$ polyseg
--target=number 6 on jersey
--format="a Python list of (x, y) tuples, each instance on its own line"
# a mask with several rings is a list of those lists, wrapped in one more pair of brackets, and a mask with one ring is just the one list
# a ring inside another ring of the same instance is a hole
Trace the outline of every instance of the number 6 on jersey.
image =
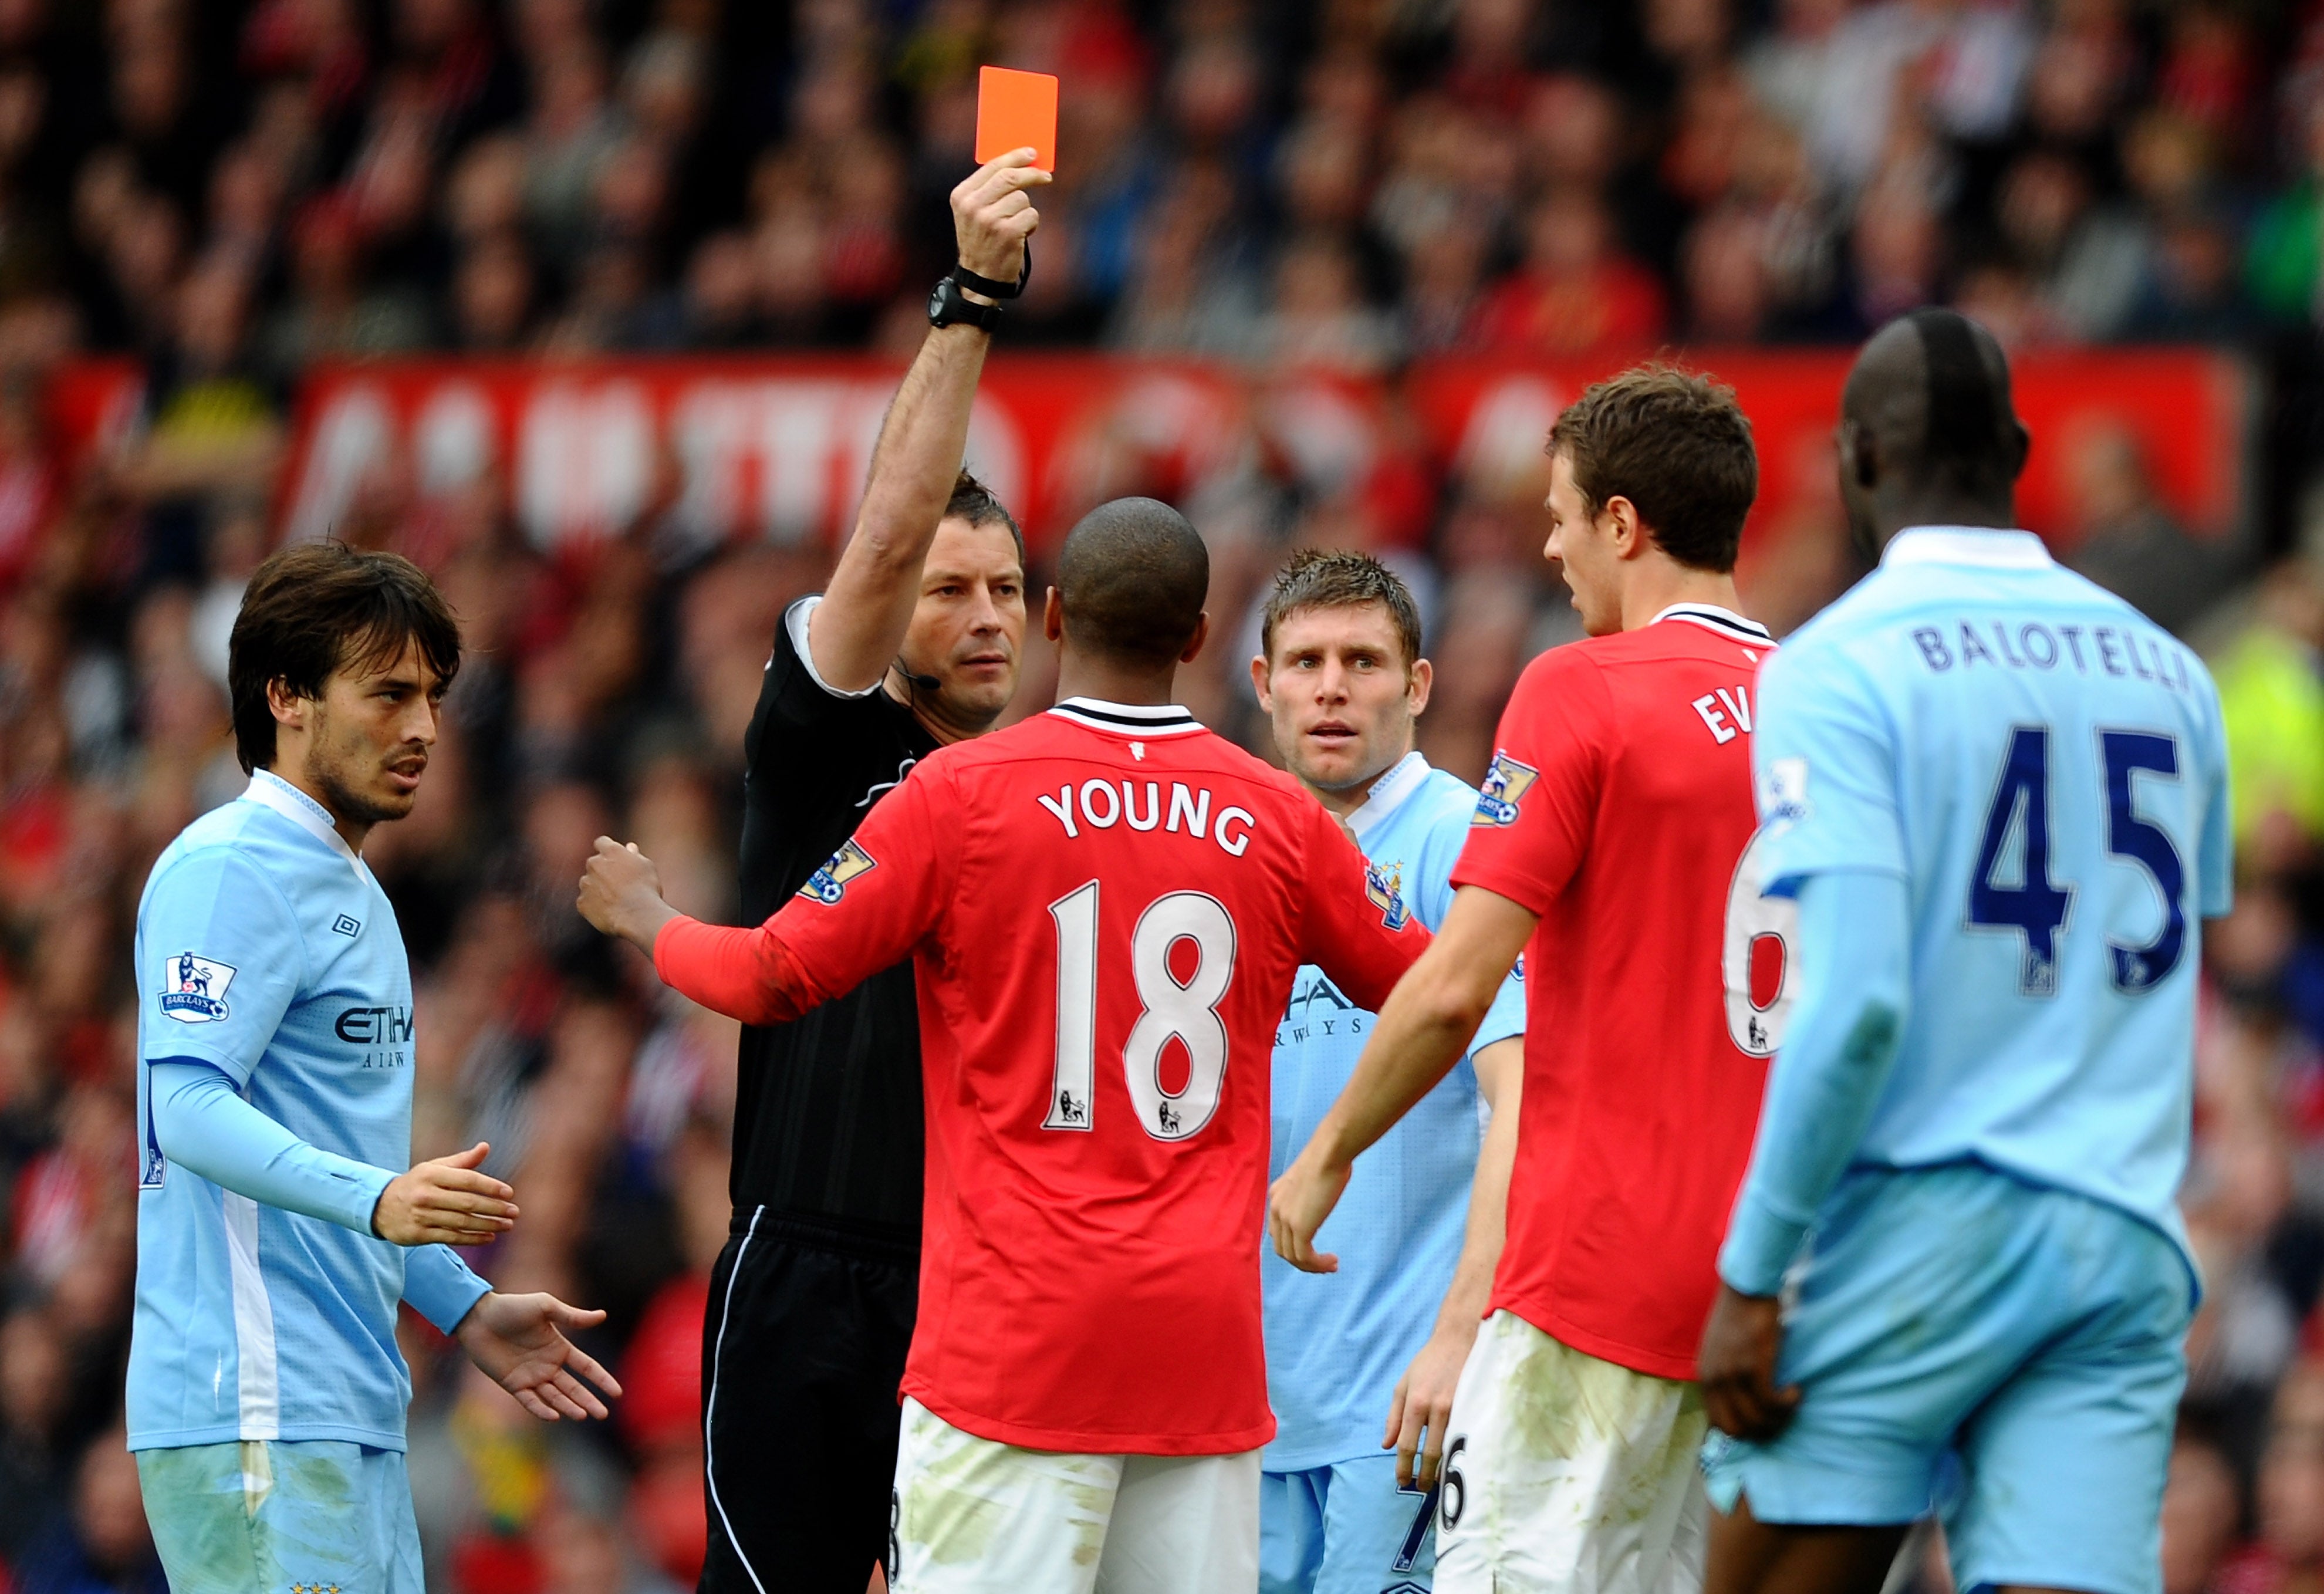
[[(1174, 1142), (1196, 1133), (1211, 1119), (1220, 1101), (1229, 1052), (1228, 1028), (1217, 1010), (1232, 980), (1236, 936), (1233, 920), (1222, 903), (1204, 893), (1181, 890), (1158, 897), (1140, 915), (1131, 943), (1131, 971), (1141, 1009), (1121, 1054), (1126, 1084), (1141, 1126), (1153, 1138)], [(1098, 944), (1100, 883), (1093, 880), (1049, 905), (1057, 936), (1057, 1034), (1054, 1073), (1043, 1129), (1085, 1131), (1093, 1129), (1098, 987), (1101, 972)], [(1162, 1084), (1163, 1054), (1175, 1037), (1188, 1055), (1187, 1081), (1171, 1092)], [(1183, 982), (1171, 967), (1171, 954), (1181, 941), (1192, 943), (1195, 953), (1193, 969)]]

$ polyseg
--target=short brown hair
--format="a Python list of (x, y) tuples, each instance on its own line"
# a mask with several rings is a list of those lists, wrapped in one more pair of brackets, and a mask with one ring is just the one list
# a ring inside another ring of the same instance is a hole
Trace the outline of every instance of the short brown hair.
[(973, 528), (995, 524), (1002, 525), (1010, 532), (1020, 566), (1026, 563), (1027, 554), (1022, 531), (1015, 519), (991, 489), (964, 467), (957, 475), (942, 518), (962, 520)]
[(1301, 549), (1294, 554), (1277, 576), (1262, 613), (1262, 653), (1272, 665), (1274, 637), (1278, 625), (1294, 613), (1313, 609), (1379, 604), (1384, 607), (1404, 650), (1406, 670), (1421, 658), (1422, 627), (1416, 606), (1406, 585), (1383, 563), (1370, 554), (1351, 550)]
[(1730, 387), (1702, 374), (1656, 364), (1637, 367), (1591, 386), (1559, 415), (1549, 434), (1548, 452), (1567, 456), (1577, 488), (1593, 516), (1617, 495), (1630, 501), (1658, 547), (1682, 565), (1722, 574), (1734, 568), (1745, 520), (1757, 494), (1757, 468), (1751, 428)]
[(414, 643), (442, 684), (448, 685), (460, 668), (461, 640), (456, 617), (426, 574), (408, 559), (393, 553), (359, 549), (332, 540), (300, 544), (278, 552), (263, 562), (251, 578), (230, 635), (228, 680), (238, 760), (245, 772), (272, 765), (276, 754), (276, 724), (267, 700), (268, 685), (279, 679), (294, 696), (318, 698), (328, 678), (339, 670), (383, 668)]

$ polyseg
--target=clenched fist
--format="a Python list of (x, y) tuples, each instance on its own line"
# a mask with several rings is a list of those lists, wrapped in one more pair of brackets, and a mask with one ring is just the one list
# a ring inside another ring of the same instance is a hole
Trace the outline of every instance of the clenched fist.
[(658, 933), (669, 920), (678, 916), (660, 896), (658, 871), (652, 862), (633, 843), (624, 844), (603, 836), (597, 838), (579, 888), (577, 908), (584, 918), (598, 930), (631, 942), (650, 959)]
[(953, 190), (950, 200), (954, 217), (958, 258), (971, 272), (995, 281), (1015, 282), (1021, 275), (1026, 244), (1040, 223), (1028, 189), (1049, 183), (1053, 174), (1033, 168), (1034, 151), (1028, 147), (1009, 152), (982, 165)]

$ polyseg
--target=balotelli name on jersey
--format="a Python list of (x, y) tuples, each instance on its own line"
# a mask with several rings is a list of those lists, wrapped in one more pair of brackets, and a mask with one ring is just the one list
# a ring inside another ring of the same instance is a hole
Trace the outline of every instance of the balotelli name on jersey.
[(1273, 1434), (1263, 1368), (1259, 1256), (1269, 1139), (1268, 1094), (1272, 1042), (1299, 964), (1314, 963), (1361, 1006), (1377, 1009), (1428, 937), (1317, 803), (1290, 779), (1208, 732), (1180, 708), (1068, 700), (1032, 721), (927, 757), (781, 912), (752, 931), (673, 920), (655, 944), (662, 978), (706, 1005), (758, 1022), (781, 1021), (908, 954), (918, 983), (928, 1149), (919, 1317), (902, 1388), (957, 1429), (1001, 1442), (1056, 1451), (1202, 1455), (1255, 1449)]

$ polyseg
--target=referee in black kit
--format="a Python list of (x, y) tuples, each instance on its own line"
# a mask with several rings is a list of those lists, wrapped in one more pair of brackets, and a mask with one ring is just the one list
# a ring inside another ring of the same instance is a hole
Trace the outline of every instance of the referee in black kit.
[[(922, 1081), (914, 972), (907, 961), (789, 1025), (742, 1031), (732, 1177), (733, 1228), (713, 1276), (705, 1337), (705, 1428), (709, 1547), (700, 1586), (706, 1594), (862, 1594), (887, 1550), (899, 1422), (899, 1387), (916, 1313), (923, 1175)], [(960, 263), (930, 299), (931, 330), (887, 412), (856, 525), (825, 593), (793, 604), (778, 631), (748, 741), (740, 902), (745, 923), (761, 923), (841, 849), (872, 806), (936, 747), (989, 731), (1015, 692), (1026, 619), (1023, 541), (1007, 509), (961, 468), (974, 393), (999, 306), (1020, 286), (1037, 216), (1028, 189), (1048, 181), (1022, 150), (985, 164), (951, 194)]]

